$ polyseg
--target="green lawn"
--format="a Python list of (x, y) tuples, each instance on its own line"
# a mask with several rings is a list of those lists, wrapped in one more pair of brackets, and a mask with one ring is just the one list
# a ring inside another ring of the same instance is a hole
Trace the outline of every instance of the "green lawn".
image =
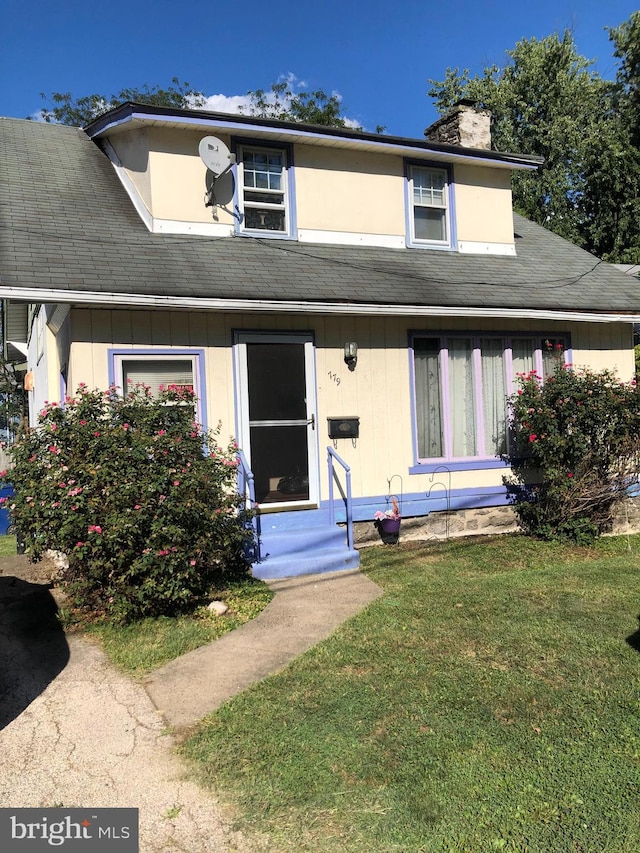
[(0, 536), (0, 557), (9, 556), (16, 556), (16, 537), (12, 535)]
[(196, 776), (233, 804), (247, 826), (269, 833), (277, 850), (406, 853), (421, 851), (529, 851), (533, 853), (630, 853), (640, 848), (640, 537), (604, 539), (591, 549), (572, 549), (512, 536), (481, 540), (368, 549), (362, 552), (363, 570), (386, 590), (384, 596), (282, 672), (241, 694), (205, 720), (183, 747)]
[(148, 618), (126, 625), (103, 623), (84, 626), (82, 630), (97, 638), (112, 662), (129, 674), (135, 677), (143, 676), (166, 663), (201, 646), (208, 644), (257, 616), (267, 605), (274, 595), (267, 585), (260, 581), (247, 576), (211, 592), (209, 597), (223, 600), (230, 610), (221, 617), (214, 616), (204, 607), (186, 616)]

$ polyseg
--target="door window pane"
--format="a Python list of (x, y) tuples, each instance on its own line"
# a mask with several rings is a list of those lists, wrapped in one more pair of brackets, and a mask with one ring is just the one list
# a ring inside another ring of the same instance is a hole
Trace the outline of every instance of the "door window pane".
[(304, 343), (247, 343), (247, 354), (249, 405), (249, 421), (306, 419), (307, 415), (305, 392), (305, 360)]
[(255, 479), (256, 499), (259, 503), (267, 503), (308, 500), (309, 496), (307, 426), (302, 424), (294, 426), (250, 426), (251, 464)]

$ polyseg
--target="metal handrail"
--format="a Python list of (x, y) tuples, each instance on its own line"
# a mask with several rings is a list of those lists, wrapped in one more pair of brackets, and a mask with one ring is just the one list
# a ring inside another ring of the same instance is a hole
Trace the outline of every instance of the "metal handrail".
[[(243, 451), (238, 448), (236, 452), (237, 453), (238, 463), (237, 475), (238, 479), (238, 494), (244, 494), (246, 508), (252, 510), (256, 510), (255, 476), (249, 465), (246, 457)], [(260, 561), (260, 518), (257, 511), (251, 516), (251, 526), (253, 527), (255, 535), (254, 544), (254, 555), (255, 561)]]
[[(342, 498), (345, 502), (346, 510), (347, 536), (347, 541), (349, 550), (354, 550), (354, 544), (351, 483), (351, 468), (335, 451), (331, 446), (327, 447), (328, 456), (327, 456), (329, 480), (329, 496), (330, 522), (335, 525), (334, 488), (333, 489), (334, 479), (340, 489)], [(346, 496), (340, 485), (335, 469), (334, 459), (341, 465), (345, 472)]]
[(248, 462), (244, 453), (241, 449), (237, 449), (237, 456), (239, 461), (238, 472), (238, 487), (239, 493), (244, 493), (250, 505), (251, 510), (255, 507), (255, 479), (254, 474), (250, 468)]

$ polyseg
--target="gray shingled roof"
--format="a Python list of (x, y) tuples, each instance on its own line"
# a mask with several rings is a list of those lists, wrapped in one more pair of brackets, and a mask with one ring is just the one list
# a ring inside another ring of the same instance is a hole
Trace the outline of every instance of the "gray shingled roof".
[(64, 291), (113, 294), (136, 294), (199, 298), (214, 298), (411, 305), (640, 313), (640, 290), (636, 280), (520, 216), (514, 216), (517, 257), (479, 256), (439, 251), (333, 246), (262, 239), (190, 237), (148, 233), (105, 155), (79, 129), (12, 119), (0, 119), (0, 287), (59, 289), (64, 302)]

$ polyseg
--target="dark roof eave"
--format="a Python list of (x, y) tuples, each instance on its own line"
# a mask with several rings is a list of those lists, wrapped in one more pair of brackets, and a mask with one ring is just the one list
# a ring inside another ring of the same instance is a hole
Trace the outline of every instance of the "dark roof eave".
[(225, 122), (249, 126), (255, 126), (312, 135), (320, 135), (348, 140), (377, 143), (406, 148), (412, 148), (418, 151), (431, 151), (444, 154), (463, 155), (473, 158), (494, 160), (498, 162), (531, 167), (537, 167), (544, 164), (544, 158), (533, 155), (494, 151), (489, 149), (470, 148), (425, 140), (371, 133), (354, 129), (305, 124), (289, 121), (259, 118), (248, 115), (213, 112), (195, 109), (183, 109), (128, 102), (104, 113), (82, 128), (91, 139), (99, 136), (111, 127), (125, 123), (135, 117), (149, 117), (160, 116), (168, 120), (174, 119), (178, 122), (182, 119), (191, 120), (200, 119), (204, 122)]

